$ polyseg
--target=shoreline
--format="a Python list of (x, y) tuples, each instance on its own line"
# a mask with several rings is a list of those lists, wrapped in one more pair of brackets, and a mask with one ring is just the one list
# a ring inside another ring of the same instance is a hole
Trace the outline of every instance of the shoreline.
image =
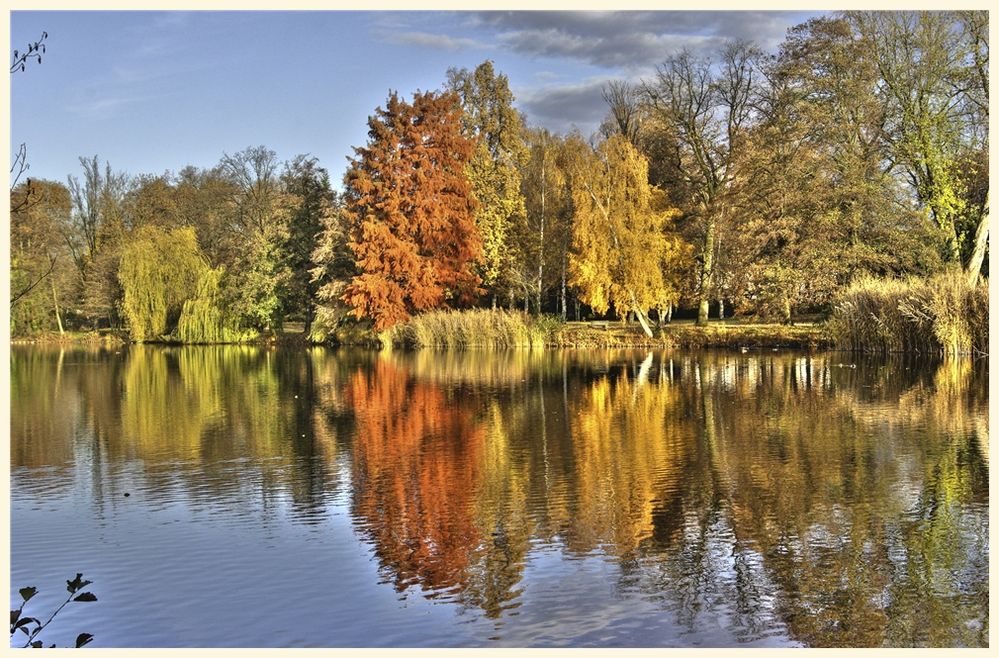
[[(651, 338), (645, 335), (637, 325), (625, 325), (615, 321), (602, 322), (570, 322), (561, 326), (540, 349), (672, 348), (797, 349), (832, 349), (836, 346), (821, 325), (809, 324), (789, 326), (773, 324), (742, 324), (737, 321), (716, 321), (704, 327), (687, 324), (670, 324), (657, 331), (657, 336)], [(300, 332), (287, 332), (240, 343), (212, 343), (241, 345), (310, 347), (323, 345), (347, 347), (384, 348), (388, 339), (369, 329), (352, 326), (337, 332), (336, 339), (322, 342), (311, 342)], [(179, 346), (193, 344), (170, 341), (132, 342), (121, 333), (68, 332), (62, 336), (50, 333), (10, 338), (10, 345), (88, 345), (114, 347), (135, 344)], [(441, 349), (432, 345), (418, 346), (395, 343), (392, 348), (417, 349)], [(492, 347), (484, 344), (465, 346), (476, 349)]]

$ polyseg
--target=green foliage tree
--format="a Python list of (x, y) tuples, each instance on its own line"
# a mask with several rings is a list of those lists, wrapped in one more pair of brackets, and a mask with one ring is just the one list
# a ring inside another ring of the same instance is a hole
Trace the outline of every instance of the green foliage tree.
[(311, 275), (312, 257), (318, 245), (318, 239), (324, 230), (327, 221), (336, 211), (337, 201), (335, 192), (331, 189), (328, 172), (320, 166), (316, 158), (300, 155), (286, 165), (281, 177), (281, 182), (289, 204), (287, 236), (283, 250), (288, 276), (281, 294), (284, 311), (302, 316), (305, 323), (305, 334), (309, 333), (315, 313), (315, 307), (319, 284)]
[(946, 239), (948, 260), (958, 264), (963, 263), (962, 244), (972, 242), (965, 237), (976, 230), (978, 216), (969, 209), (968, 184), (962, 173), (962, 158), (969, 138), (977, 141), (987, 137), (987, 122), (975, 116), (975, 103), (987, 102), (987, 87), (977, 81), (987, 74), (987, 39), (977, 27), (976, 14), (965, 15), (969, 22), (963, 25), (959, 14), (951, 12), (923, 11), (877, 12), (848, 12), (846, 16), (867, 48), (878, 70), (881, 99), (887, 115), (886, 134), (890, 143), (892, 160), (899, 166), (920, 204), (926, 207)]
[(859, 275), (932, 271), (940, 266), (933, 234), (909, 208), (886, 164), (885, 109), (877, 97), (878, 79), (877, 68), (844, 19), (823, 17), (791, 29), (777, 56), (760, 68), (763, 78), (756, 91), (757, 122), (750, 127), (736, 164), (740, 174), (732, 184), (733, 232), (728, 242), (732, 269), (739, 273), (732, 291), (741, 308), (790, 323), (793, 310), (801, 306), (827, 308), (835, 292)]
[(289, 239), (288, 222), (290, 201), (281, 188), (278, 176), (278, 163), (275, 152), (262, 146), (248, 148), (236, 154), (223, 156), (219, 168), (238, 191), (235, 200), (231, 240), (233, 245), (222, 282), (226, 306), (238, 317), (241, 325), (269, 331), (279, 326), (282, 319), (281, 291), (291, 278), (287, 265), (285, 249)]
[(167, 231), (149, 225), (137, 230), (122, 250), (121, 263), (118, 274), (124, 294), (122, 309), (127, 320), (130, 337), (137, 342), (160, 339), (166, 336), (176, 327), (185, 301), (195, 294), (208, 266), (198, 247), (194, 230), (189, 227)]
[(336, 207), (322, 217), (322, 227), (316, 239), (316, 246), (311, 256), (312, 264), (310, 271), (312, 285), (316, 287), (315, 300), (315, 319), (309, 335), (311, 341), (322, 342), (345, 320), (350, 309), (342, 299), (349, 281), (358, 273), (354, 261), (354, 256), (349, 246), (349, 218), (338, 199)]
[(448, 71), (448, 87), (460, 97), (463, 110), (462, 122), (466, 135), (477, 140), (477, 147), (467, 169), (473, 192), (479, 204), (474, 219), (482, 237), (482, 263), (480, 274), (484, 285), (493, 291), (495, 304), (497, 294), (512, 299), (517, 292), (526, 295), (533, 279), (526, 263), (532, 237), (527, 229), (525, 203), (521, 185), (521, 169), (527, 156), (524, 122), (513, 106), (514, 96), (510, 90), (507, 76), (496, 72), (491, 61), (487, 60), (470, 72), (466, 69)]

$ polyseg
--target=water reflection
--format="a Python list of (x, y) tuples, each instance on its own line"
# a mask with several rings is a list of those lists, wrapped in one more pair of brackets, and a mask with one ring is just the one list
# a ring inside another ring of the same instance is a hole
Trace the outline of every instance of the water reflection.
[[(486, 621), (477, 643), (535, 624), (533, 603), (557, 594), (532, 581), (554, 555), (562, 562), (596, 560), (606, 565), (611, 598), (666, 612), (681, 634), (718, 626), (717, 643), (772, 641), (816, 646), (984, 646), (988, 631), (988, 421), (986, 363), (854, 360), (844, 355), (619, 352), (383, 352), (279, 351), (248, 347), (130, 348), (123, 352), (13, 348), (11, 361), (13, 490), (15, 501), (71, 492), (87, 497), (98, 519), (124, 488), (139, 489), (149, 510), (179, 504), (246, 528), (270, 524), (284, 512), (292, 523), (316, 525), (343, 509), (357, 534), (357, 551), (371, 550), (382, 580), (402, 595), (419, 594)], [(658, 636), (652, 621), (635, 615), (652, 644), (684, 644), (680, 635)], [(376, 611), (352, 610), (355, 625), (378, 627)], [(350, 591), (338, 618), (350, 620)], [(599, 588), (587, 594), (598, 601), (609, 593)]]

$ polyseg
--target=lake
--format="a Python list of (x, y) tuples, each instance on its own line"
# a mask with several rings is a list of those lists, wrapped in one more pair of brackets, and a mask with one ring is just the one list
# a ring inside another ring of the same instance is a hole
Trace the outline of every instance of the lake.
[(325, 646), (988, 646), (988, 362), (870, 359), (845, 353), (601, 351), (410, 352), (242, 347), (131, 346), (115, 350), (11, 346), (11, 602), (27, 584), (40, 590), (27, 609), (46, 616), (65, 598), (65, 581), (82, 571), (98, 601), (68, 605), (40, 637), (64, 647), (82, 631), (95, 635), (93, 646)]

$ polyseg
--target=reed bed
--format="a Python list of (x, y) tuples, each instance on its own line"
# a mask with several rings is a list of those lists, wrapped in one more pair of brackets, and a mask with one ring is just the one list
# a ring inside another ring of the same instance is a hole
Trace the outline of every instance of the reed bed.
[(450, 349), (476, 347), (507, 348), (515, 347), (542, 348), (556, 342), (563, 323), (549, 316), (532, 317), (520, 312), (514, 312), (503, 310), (473, 309), (461, 311), (447, 310), (427, 312), (389, 330), (387, 338), (394, 344), (417, 348), (425, 347), (446, 348)]
[(844, 291), (835, 306), (829, 324), (829, 330), (838, 347), (854, 351), (888, 353), (903, 352), (949, 356), (967, 355), (984, 356), (988, 354), (988, 284), (982, 279), (970, 286), (962, 273), (954, 271), (926, 278), (891, 279), (859, 278)]

